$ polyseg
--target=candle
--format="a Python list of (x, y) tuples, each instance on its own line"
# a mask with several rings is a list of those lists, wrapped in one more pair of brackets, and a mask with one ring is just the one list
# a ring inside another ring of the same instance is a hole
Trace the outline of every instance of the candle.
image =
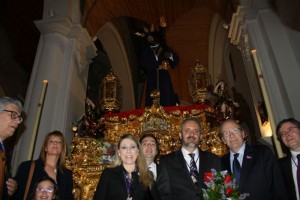
[[(257, 55), (256, 50), (252, 50), (251, 52), (253, 57), (254, 62), (258, 76), (262, 92), (264, 101), (265, 101), (266, 108), (270, 122), (272, 130), (272, 131), (277, 129), (276, 128), (274, 117), (272, 113), (272, 109), (270, 103), (269, 96), (268, 96), (263, 76), (260, 65), (258, 59)], [(280, 142), (278, 141), (276, 133), (271, 135), (273, 135), (273, 142), (276, 148), (277, 153), (279, 158), (283, 157), (283, 154)]]
[(37, 109), (34, 123), (32, 136), (31, 137), (31, 141), (29, 147), (28, 160), (32, 160), (33, 158), (35, 143), (36, 141), (39, 124), (42, 110), (45, 97), (47, 87), (48, 83), (48, 81), (47, 80), (43, 80), (42, 88), (39, 101), (37, 107)]

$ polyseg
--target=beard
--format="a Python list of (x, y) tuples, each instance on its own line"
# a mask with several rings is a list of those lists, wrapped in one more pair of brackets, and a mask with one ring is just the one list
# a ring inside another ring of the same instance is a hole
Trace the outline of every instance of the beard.
[(191, 136), (187, 138), (183, 138), (182, 136), (182, 142), (183, 146), (190, 147), (198, 147), (200, 143), (200, 139), (198, 138), (196, 138), (192, 136)]

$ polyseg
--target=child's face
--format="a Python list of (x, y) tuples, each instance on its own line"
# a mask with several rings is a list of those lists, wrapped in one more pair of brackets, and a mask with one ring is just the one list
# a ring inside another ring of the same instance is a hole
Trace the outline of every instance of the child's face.
[(35, 194), (35, 200), (50, 200), (54, 199), (54, 187), (53, 183), (47, 180), (40, 182), (37, 186), (37, 188)]

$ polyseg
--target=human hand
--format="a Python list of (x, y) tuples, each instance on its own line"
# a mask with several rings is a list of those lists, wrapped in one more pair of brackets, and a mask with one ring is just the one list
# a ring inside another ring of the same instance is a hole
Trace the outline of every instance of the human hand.
[(9, 196), (12, 196), (15, 192), (17, 189), (18, 184), (17, 181), (12, 178), (9, 178), (6, 182), (8, 193)]

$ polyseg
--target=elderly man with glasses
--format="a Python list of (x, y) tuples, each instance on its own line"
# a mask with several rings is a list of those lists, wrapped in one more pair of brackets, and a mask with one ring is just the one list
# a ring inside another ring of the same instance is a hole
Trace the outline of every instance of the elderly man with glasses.
[(239, 186), (239, 192), (242, 194), (249, 194), (245, 199), (264, 200), (277, 200), (281, 199), (284, 200), (288, 199), (283, 175), (275, 157), (271, 150), (267, 147), (263, 145), (255, 145), (251, 146), (245, 143), (244, 140), (246, 136), (245, 130), (233, 119), (228, 119), (223, 122), (220, 127), (220, 136), (223, 141), (231, 150), (221, 158), (222, 168), (233, 174)]
[(280, 158), (279, 161), (280, 166), (284, 175), (289, 195), (288, 200), (300, 200), (299, 194), (300, 188), (300, 168), (299, 164), (300, 154), (300, 122), (293, 118), (287, 118), (289, 119), (284, 119), (278, 123), (276, 130), (278, 136), (284, 144), (289, 150), (286, 157)]
[(10, 178), (9, 177), (6, 181), (5, 164), (6, 160), (5, 151), (5, 147), (3, 143), (4, 140), (12, 136), (19, 125), (22, 121), (21, 113), (22, 111), (22, 105), (20, 101), (9, 97), (0, 97), (0, 153), (0, 199), (1, 199), (5, 200), (6, 199), (14, 193), (17, 188), (17, 183), (14, 179)]

